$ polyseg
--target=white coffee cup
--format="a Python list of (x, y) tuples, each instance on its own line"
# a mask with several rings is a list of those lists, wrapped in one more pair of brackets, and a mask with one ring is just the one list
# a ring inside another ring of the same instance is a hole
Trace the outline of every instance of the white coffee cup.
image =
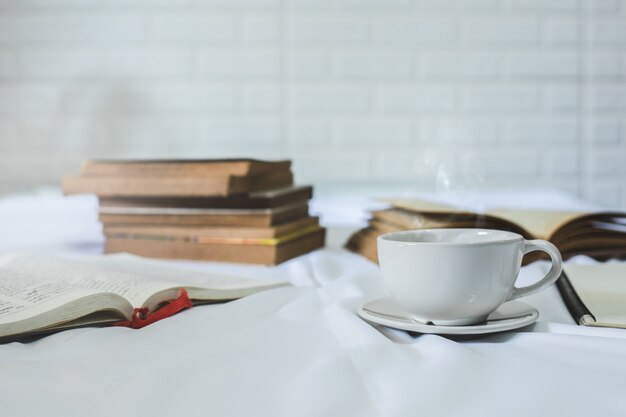
[[(511, 232), (486, 229), (427, 229), (421, 230), (387, 233), (378, 238), (378, 257), (384, 280), (396, 302), (414, 315), (417, 320), (438, 325), (464, 325), (482, 322), (504, 302), (538, 292), (553, 283), (561, 275), (562, 261), (558, 248), (545, 240), (525, 240), (521, 235)], [(520, 269), (523, 256), (532, 251), (544, 251), (550, 256), (552, 263), (551, 271), (535, 284), (521, 288), (514, 287)]]

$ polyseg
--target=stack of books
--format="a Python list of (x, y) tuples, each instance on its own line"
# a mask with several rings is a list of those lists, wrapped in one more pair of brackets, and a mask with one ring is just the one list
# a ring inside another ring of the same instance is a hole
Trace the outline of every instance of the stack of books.
[(234, 262), (274, 265), (324, 246), (325, 231), (319, 224), (318, 218), (309, 215), (308, 204), (313, 192), (312, 186), (294, 186), (290, 160), (273, 162), (244, 159), (223, 160), (88, 161), (84, 163), (80, 175), (64, 177), (63, 186), (65, 194), (93, 193), (99, 197), (99, 216), (106, 238), (105, 253), (126, 252), (149, 257)]
[[(507, 208), (491, 209), (480, 213), (456, 207), (420, 200), (387, 200), (391, 208), (373, 211), (367, 227), (360, 230), (351, 236), (346, 245), (348, 249), (360, 254), (377, 263), (377, 237), (383, 234), (403, 230), (440, 228), (481, 228), (505, 230), (518, 233), (526, 239), (543, 239), (552, 242), (561, 252), (564, 259), (581, 254), (600, 260), (615, 258), (626, 259), (626, 212), (571, 212), (536, 210), (524, 210)], [(534, 252), (524, 257), (526, 263), (543, 258)]]

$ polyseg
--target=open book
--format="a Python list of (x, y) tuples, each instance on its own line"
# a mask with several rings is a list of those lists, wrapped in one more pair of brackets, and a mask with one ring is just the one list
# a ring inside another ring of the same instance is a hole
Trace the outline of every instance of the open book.
[(94, 194), (106, 198), (133, 197), (194, 197), (229, 196), (251, 192), (292, 186), (293, 180), (290, 161), (265, 161), (245, 159), (218, 160), (91, 160), (84, 163), (79, 175), (66, 176), (63, 180), (63, 189), (66, 194)]
[[(585, 254), (598, 259), (619, 258), (626, 257), (626, 212), (598, 212), (594, 213), (507, 209), (494, 209), (481, 213), (474, 212), (455, 207), (419, 200), (387, 200), (391, 208), (372, 212), (368, 227), (357, 232), (347, 243), (348, 248), (376, 261), (376, 237), (382, 234), (400, 230), (438, 228), (486, 228), (506, 230), (518, 233), (528, 239), (542, 239), (549, 240), (558, 247), (565, 259), (578, 254)], [(531, 254), (527, 259), (534, 259)]]
[(564, 271), (557, 285), (563, 299), (570, 313), (576, 322), (581, 325), (596, 327), (603, 327), (626, 328), (626, 265), (622, 263), (603, 263), (587, 265), (569, 264), (564, 266)]
[(131, 255), (117, 255), (70, 260), (34, 255), (11, 254), (0, 257), (0, 340), (85, 326), (108, 325), (121, 322), (132, 327), (134, 317), (138, 310), (144, 315), (149, 315), (167, 308), (168, 303), (186, 293), (193, 304), (220, 302), (237, 299), (259, 291), (286, 285), (284, 281), (270, 280), (262, 281), (168, 267), (163, 261), (150, 261)]

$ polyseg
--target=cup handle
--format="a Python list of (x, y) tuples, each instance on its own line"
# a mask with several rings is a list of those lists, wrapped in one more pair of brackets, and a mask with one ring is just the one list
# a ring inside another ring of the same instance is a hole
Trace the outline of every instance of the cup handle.
[(512, 300), (538, 292), (556, 281), (561, 274), (562, 270), (562, 259), (559, 250), (551, 243), (544, 240), (526, 240), (524, 243), (524, 255), (534, 251), (542, 251), (548, 254), (551, 258), (552, 266), (547, 275), (533, 285), (520, 288), (514, 287), (512, 292), (508, 300)]

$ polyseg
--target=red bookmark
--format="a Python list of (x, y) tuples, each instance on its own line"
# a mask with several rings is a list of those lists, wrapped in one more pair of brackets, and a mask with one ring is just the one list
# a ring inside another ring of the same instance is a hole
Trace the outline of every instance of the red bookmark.
[(180, 296), (175, 299), (170, 301), (165, 305), (151, 313), (149, 312), (147, 308), (135, 308), (131, 320), (125, 320), (114, 323), (113, 326), (121, 326), (136, 329), (142, 328), (165, 318), (172, 316), (181, 311), (192, 307), (192, 303), (185, 289), (181, 289)]

